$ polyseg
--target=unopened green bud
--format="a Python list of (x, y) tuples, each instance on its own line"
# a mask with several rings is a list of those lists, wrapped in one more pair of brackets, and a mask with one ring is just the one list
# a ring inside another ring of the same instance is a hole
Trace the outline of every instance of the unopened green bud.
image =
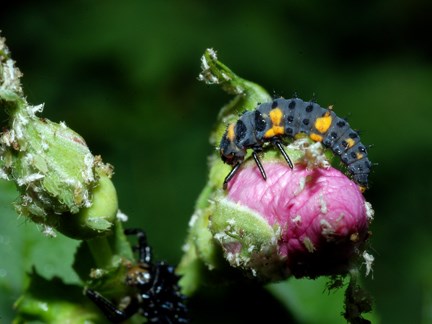
[[(43, 107), (20, 107), (12, 116), (12, 128), (3, 133), (0, 140), (5, 149), (4, 156), (4, 171), (8, 178), (15, 181), (21, 195), (16, 204), (16, 208), (19, 213), (29, 217), (34, 221), (55, 227), (64, 228), (63, 224), (71, 224), (70, 220), (65, 221), (65, 218), (72, 218), (74, 214), (78, 214), (78, 226), (91, 223), (90, 230), (107, 231), (112, 225), (106, 224), (107, 219), (112, 220), (117, 210), (117, 201), (115, 191), (109, 179), (111, 172), (110, 168), (102, 163), (101, 159), (92, 155), (83, 138), (63, 123), (55, 123), (48, 120), (36, 117), (35, 112)], [(103, 201), (96, 212), (94, 209), (93, 194), (102, 191), (112, 196), (107, 199), (109, 205), (108, 210), (102, 210), (108, 205)], [(94, 222), (96, 216), (102, 216), (103, 221)]]
[(2, 39), (0, 39), (0, 106), (9, 116), (9, 122), (0, 135), (0, 177), (15, 182), (20, 193), (20, 197), (15, 204), (17, 211), (37, 223), (56, 228), (72, 237), (81, 238), (103, 235), (109, 232), (117, 211), (117, 199), (115, 190), (110, 180), (112, 172), (111, 166), (104, 164), (100, 157), (92, 155), (83, 138), (63, 123), (55, 123), (36, 115), (43, 110), (43, 105), (30, 106), (23, 95), (19, 81), (21, 75), (10, 58)]
[(6, 154), (7, 161), (6, 170), (16, 182), (22, 195), (17, 208), (22, 214), (29, 215), (34, 218), (43, 218), (50, 213), (61, 213), (69, 211), (76, 214), (81, 207), (87, 207), (91, 206), (89, 190), (95, 181), (93, 168), (94, 158), (82, 138), (63, 123), (58, 124), (53, 122), (17, 113), (14, 117), (13, 128), (2, 136), (2, 142), (11, 148)]

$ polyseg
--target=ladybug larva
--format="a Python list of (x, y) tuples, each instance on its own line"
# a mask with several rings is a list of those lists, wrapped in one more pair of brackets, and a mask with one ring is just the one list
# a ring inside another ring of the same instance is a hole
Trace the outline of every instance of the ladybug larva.
[(326, 147), (330, 148), (341, 160), (346, 166), (353, 179), (363, 192), (368, 186), (368, 176), (372, 165), (368, 157), (366, 147), (361, 143), (358, 132), (352, 129), (347, 121), (339, 117), (330, 109), (326, 109), (313, 102), (306, 102), (298, 98), (286, 99), (280, 98), (267, 103), (260, 104), (255, 110), (244, 112), (235, 123), (229, 125), (221, 140), (219, 147), (222, 161), (234, 167), (225, 178), (223, 185), (224, 189), (236, 173), (244, 160), (248, 148), (253, 150), (252, 155), (265, 181), (267, 175), (257, 154), (263, 150), (263, 145), (268, 142), (272, 144), (279, 150), (290, 167), (293, 168), (293, 164), (283, 148), (281, 141), (283, 137), (294, 137), (302, 132), (315, 142), (320, 142)]

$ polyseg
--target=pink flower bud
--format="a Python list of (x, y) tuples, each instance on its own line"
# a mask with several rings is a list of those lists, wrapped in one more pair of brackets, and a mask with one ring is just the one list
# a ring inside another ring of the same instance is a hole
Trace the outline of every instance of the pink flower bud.
[(316, 168), (311, 170), (298, 165), (292, 171), (285, 163), (265, 163), (265, 169), (267, 176), (267, 181), (263, 180), (258, 168), (252, 164), (246, 165), (229, 183), (227, 196), (228, 200), (249, 208), (265, 219), (270, 226), (280, 228), (280, 234), (277, 243), (279, 256), (284, 262), (287, 272), (297, 277), (316, 277), (322, 275), (333, 275), (345, 273), (349, 270), (352, 260), (361, 254), (361, 248), (368, 236), (368, 223), (367, 206), (363, 196), (356, 184), (341, 172), (333, 168)]

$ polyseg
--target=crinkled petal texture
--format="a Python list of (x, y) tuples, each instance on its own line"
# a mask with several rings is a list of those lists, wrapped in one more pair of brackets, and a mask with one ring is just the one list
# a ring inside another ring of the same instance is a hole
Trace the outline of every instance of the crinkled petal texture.
[(352, 259), (357, 257), (368, 235), (368, 222), (364, 197), (357, 186), (344, 174), (333, 168), (318, 168), (311, 170), (297, 165), (292, 171), (286, 164), (278, 163), (266, 163), (264, 167), (267, 174), (267, 181), (263, 180), (256, 166), (249, 165), (244, 167), (231, 181), (228, 188), (228, 199), (256, 211), (272, 226), (278, 226), (281, 230), (278, 245), (280, 256), (286, 260), (286, 265), (290, 273), (297, 277), (316, 277), (322, 275), (328, 275), (346, 273), (349, 269)]

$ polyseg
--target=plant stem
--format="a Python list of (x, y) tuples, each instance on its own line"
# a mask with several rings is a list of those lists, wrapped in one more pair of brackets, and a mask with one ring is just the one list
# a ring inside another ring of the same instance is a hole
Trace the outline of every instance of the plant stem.
[(111, 265), (113, 254), (109, 243), (107, 237), (101, 237), (93, 239), (89, 240), (85, 240), (88, 246), (92, 255), (96, 265), (99, 268), (105, 268)]

